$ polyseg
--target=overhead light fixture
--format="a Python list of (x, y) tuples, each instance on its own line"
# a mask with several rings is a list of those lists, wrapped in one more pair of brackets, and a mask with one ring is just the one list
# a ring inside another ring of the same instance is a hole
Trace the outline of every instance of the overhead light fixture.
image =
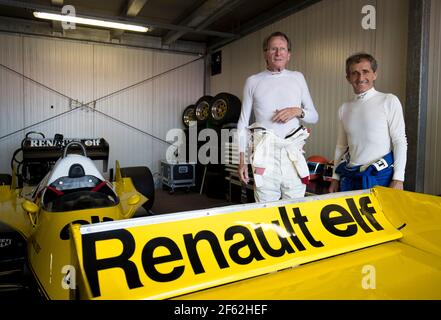
[(78, 24), (82, 24), (95, 26), (108, 28), (119, 29), (138, 32), (147, 32), (149, 29), (145, 27), (134, 25), (108, 21), (93, 19), (85, 18), (69, 15), (65, 15), (57, 14), (42, 12), (33, 12), (34, 16), (37, 18), (60, 21), (65, 22), (69, 22)]

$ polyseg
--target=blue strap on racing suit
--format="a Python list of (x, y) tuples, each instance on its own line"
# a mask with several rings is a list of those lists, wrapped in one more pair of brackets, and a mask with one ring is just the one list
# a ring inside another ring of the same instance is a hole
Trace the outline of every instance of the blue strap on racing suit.
[(382, 158), (369, 165), (364, 171), (360, 171), (362, 166), (347, 167), (347, 161), (341, 162), (336, 168), (335, 172), (340, 175), (340, 191), (345, 191), (365, 189), (369, 189), (376, 185), (385, 186), (389, 186), (390, 182), (391, 182), (394, 170), (393, 165), (394, 160), (392, 151)]

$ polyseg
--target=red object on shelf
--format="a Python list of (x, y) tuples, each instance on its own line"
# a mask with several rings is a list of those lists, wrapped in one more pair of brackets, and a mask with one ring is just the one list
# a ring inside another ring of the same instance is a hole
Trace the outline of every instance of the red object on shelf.
[(328, 162), (328, 161), (325, 157), (318, 155), (313, 155), (309, 157), (308, 156), (307, 160), (310, 176), (310, 180), (317, 180), (321, 175), (322, 177), (325, 167), (325, 166)]

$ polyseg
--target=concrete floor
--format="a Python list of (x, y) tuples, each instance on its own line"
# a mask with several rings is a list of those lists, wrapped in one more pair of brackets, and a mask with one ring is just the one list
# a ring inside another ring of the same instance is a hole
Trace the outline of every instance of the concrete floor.
[(160, 214), (196, 210), (217, 207), (230, 205), (233, 204), (225, 199), (212, 198), (208, 197), (204, 194), (200, 194), (199, 192), (191, 191), (187, 192), (184, 190), (177, 190), (171, 195), (167, 190), (157, 189), (155, 191), (155, 198), (153, 206), (151, 210), (154, 214)]

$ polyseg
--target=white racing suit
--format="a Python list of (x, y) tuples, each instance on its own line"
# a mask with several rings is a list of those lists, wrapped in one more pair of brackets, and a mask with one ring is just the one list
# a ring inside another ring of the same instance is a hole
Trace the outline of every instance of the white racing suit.
[(304, 197), (306, 189), (306, 185), (309, 180), (309, 170), (304, 155), (303, 147), (309, 135), (308, 130), (302, 126), (293, 131), (284, 138), (280, 138), (270, 130), (265, 129), (257, 124), (254, 124), (248, 128), (252, 131), (253, 142), (252, 145), (253, 149), (251, 153), (250, 161), (252, 166), (255, 184), (254, 193), (256, 202), (276, 201), (280, 199), (287, 199)]

